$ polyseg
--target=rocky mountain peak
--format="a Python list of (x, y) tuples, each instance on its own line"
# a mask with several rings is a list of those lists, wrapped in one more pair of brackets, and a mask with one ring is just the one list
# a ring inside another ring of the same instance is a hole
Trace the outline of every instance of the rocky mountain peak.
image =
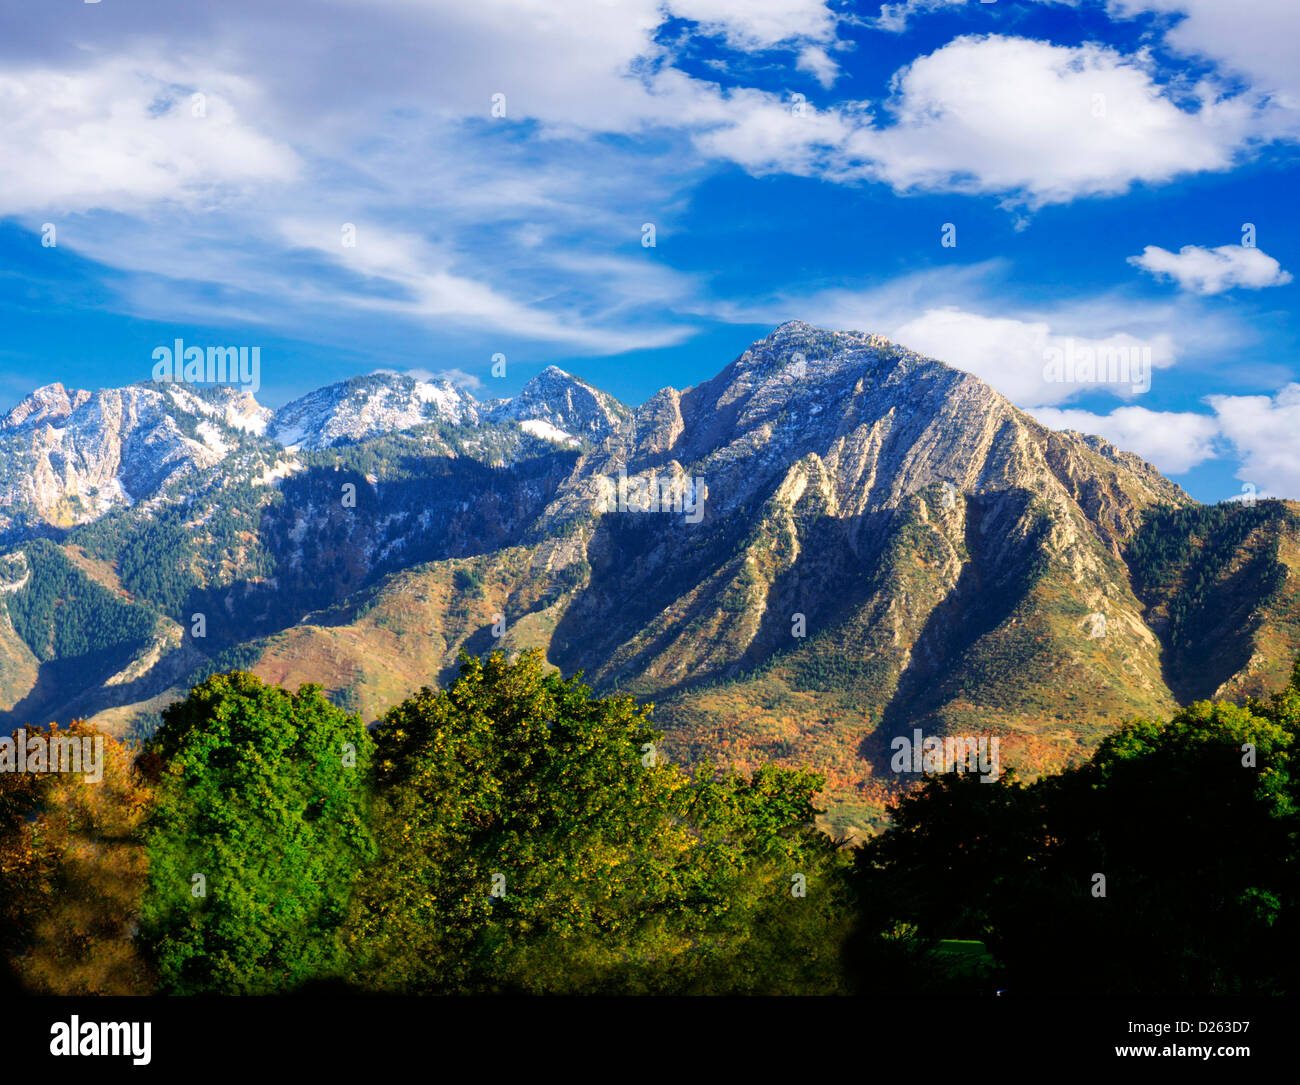
[(822, 330), (805, 321), (796, 319), (783, 322), (779, 325), (768, 335), (767, 340), (774, 341), (791, 336), (818, 332)]
[(189, 386), (181, 384), (158, 383), (141, 386), (156, 389), (167, 397), (175, 407), (186, 414), (217, 420), (237, 430), (260, 435), (265, 432), (275, 412), (260, 404), (251, 392), (231, 386)]
[(0, 423), (0, 428), (14, 428), (56, 418), (65, 418), (90, 398), (91, 393), (83, 390), (67, 390), (62, 383), (55, 382), (37, 389), (10, 410)]
[(556, 366), (549, 366), (527, 382), (516, 396), (495, 406), (489, 416), (492, 421), (508, 420), (544, 423), (562, 436), (571, 435), (599, 440), (618, 430), (630, 417), (632, 412), (618, 400)]
[(94, 522), (118, 507), (150, 501), (184, 476), (211, 469), (224, 462), (241, 439), (238, 430), (255, 432), (270, 413), (238, 390), (145, 383), (114, 389), (68, 391), (60, 383), (43, 387), (16, 406), (0, 425), (0, 539)]
[(479, 406), (472, 396), (443, 379), (425, 380), (387, 371), (380, 371), (320, 388), (276, 410), (267, 434), (283, 446), (316, 449), (351, 443), (437, 421), (474, 424), (479, 421)]

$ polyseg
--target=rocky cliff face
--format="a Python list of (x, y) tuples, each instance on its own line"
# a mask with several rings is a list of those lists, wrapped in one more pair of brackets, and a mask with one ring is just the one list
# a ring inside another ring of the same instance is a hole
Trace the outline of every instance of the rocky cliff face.
[(174, 484), (226, 463), (243, 434), (263, 430), (269, 414), (248, 395), (229, 389), (209, 390), (199, 394), (183, 386), (143, 385), (93, 392), (65, 389), (58, 383), (37, 390), (0, 420), (0, 539), (14, 539), (46, 529), (64, 529), (93, 522), (116, 508), (151, 502)]
[[(455, 388), (381, 374), (320, 390), (268, 417), (251, 403), (213, 395), (191, 404), (172, 390), (77, 393), (45, 388), (13, 412), (0, 431), (22, 454), (4, 484), (34, 495), (10, 532), (77, 525), (103, 514), (99, 505), (57, 523), (54, 510), (93, 479), (112, 480), (113, 531), (89, 524), (60, 538), (80, 574), (159, 614), (159, 626), (124, 659), (85, 662), (75, 704), (119, 726), (180, 694), (198, 667), (248, 666), (276, 681), (315, 681), (368, 717), (453, 668), (457, 652), (540, 646), (563, 671), (583, 670), (594, 686), (654, 699), (672, 757), (747, 765), (772, 760), (813, 765), (827, 773), (832, 815), (841, 828), (870, 825), (899, 779), (888, 769), (889, 738), (920, 726), (926, 733), (998, 736), (1005, 761), (1031, 773), (1082, 757), (1124, 716), (1166, 713), (1189, 695), (1261, 693), (1300, 648), (1293, 587), (1300, 564), (1300, 511), (1285, 502), (1205, 510), (1144, 461), (1092, 436), (1048, 431), (974, 377), (870, 335), (828, 332), (794, 321), (753, 345), (709, 382), (681, 391), (666, 388), (634, 411), (556, 368), (541, 373), (513, 400), (482, 405)], [(0, 626), (0, 692), (33, 714), (71, 704), (45, 696), (56, 661), (25, 651), (19, 626)], [(184, 565), (180, 587), (138, 573), (141, 555)], [(207, 641), (185, 636), (185, 620), (195, 610), (208, 615)], [(223, 488), (200, 490), (198, 479), (226, 473)], [(7, 595), (13, 609), (27, 606), (24, 586)]]

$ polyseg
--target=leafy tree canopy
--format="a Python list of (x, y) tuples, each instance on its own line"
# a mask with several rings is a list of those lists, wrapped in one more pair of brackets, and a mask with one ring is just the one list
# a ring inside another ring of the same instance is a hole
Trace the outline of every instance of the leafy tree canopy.
[(935, 945), (940, 938), (984, 939), (1003, 967), (1002, 983), (1013, 988), (1074, 993), (1276, 994), (1300, 992), (1300, 877), (1296, 844), (1300, 834), (1300, 779), (1296, 740), (1300, 722), (1300, 662), (1288, 687), (1266, 701), (1194, 703), (1166, 722), (1132, 720), (1104, 740), (1088, 764), (1024, 786), (1007, 775), (993, 785), (956, 773), (932, 778), (896, 804), (892, 827), (869, 844), (858, 857), (864, 910), (853, 953), (860, 982), (882, 947), (876, 933), (911, 924), (919, 944)]
[[(459, 678), (446, 691), (423, 690), (391, 711), (376, 729), (376, 822), (381, 858), (363, 881), (350, 929), (361, 984), (418, 991), (708, 989), (725, 976), (730, 990), (758, 984), (833, 985), (835, 941), (827, 936), (831, 904), (841, 889), (835, 850), (810, 827), (820, 776), (767, 768), (752, 778), (691, 776), (657, 757), (649, 710), (627, 697), (592, 699), (586, 685), (547, 672), (538, 651), (509, 662), (499, 652), (484, 662), (464, 657)], [(774, 955), (789, 966), (781, 979), (770, 971)], [(796, 965), (792, 939), (808, 954)]]
[(156, 963), (162, 989), (174, 992), (262, 993), (295, 988), (307, 980), (331, 976), (339, 966), (339, 932), (353, 883), (373, 851), (366, 810), (365, 783), (372, 743), (359, 718), (330, 705), (316, 685), (305, 685), (292, 694), (241, 671), (210, 677), (163, 713), (163, 724), (142, 755), (142, 766), (156, 781), (156, 801), (145, 832), (150, 877), (142, 906), (141, 934)]

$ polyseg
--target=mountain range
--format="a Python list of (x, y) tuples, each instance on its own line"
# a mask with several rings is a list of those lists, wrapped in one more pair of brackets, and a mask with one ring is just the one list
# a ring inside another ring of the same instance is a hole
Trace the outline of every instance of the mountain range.
[(481, 401), (450, 382), (379, 372), (316, 390), (272, 412), (236, 388), (152, 383), (92, 392), (44, 386), (0, 420), (0, 721), (8, 726), (85, 716), (119, 733), (146, 733), (162, 708), (208, 672), (239, 667), (290, 686), (312, 681), (369, 721), (410, 692), (453, 674), (458, 652), (537, 647), (564, 673), (581, 670), (597, 692), (627, 692), (654, 703), (669, 757), (720, 764), (801, 763), (827, 773), (827, 824), (849, 834), (876, 825), (899, 782), (889, 765), (889, 739), (911, 733), (998, 736), (1004, 765), (1029, 775), (1083, 759), (1123, 717), (1166, 714), (1191, 699), (1260, 695), (1282, 684), (1300, 647), (1300, 504), (1270, 500), (1202, 506), (1142, 459), (1092, 435), (1048, 430), (974, 376), (866, 333), (825, 331), (797, 321), (782, 325), (704, 383), (630, 406), (553, 366), (511, 398)]

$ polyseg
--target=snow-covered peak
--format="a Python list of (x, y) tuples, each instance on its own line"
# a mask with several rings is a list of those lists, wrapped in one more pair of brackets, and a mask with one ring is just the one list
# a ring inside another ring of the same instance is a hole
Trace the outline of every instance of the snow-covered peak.
[(234, 429), (259, 435), (265, 433), (274, 413), (257, 402), (252, 393), (230, 386), (194, 387), (181, 384), (158, 384), (168, 397), (182, 412), (220, 420)]
[(331, 385), (312, 392), (276, 410), (267, 434), (283, 446), (316, 449), (348, 444), (434, 422), (478, 423), (479, 407), (473, 397), (445, 380), (424, 381), (400, 374), (380, 372)]
[(68, 390), (60, 383), (56, 382), (37, 389), (12, 408), (0, 423), (0, 429), (12, 429), (27, 425), (35, 425), (41, 422), (65, 418), (91, 398), (92, 393), (84, 390)]
[(493, 407), (488, 414), (490, 420), (540, 421), (546, 423), (565, 435), (575, 435), (599, 440), (621, 427), (631, 414), (628, 408), (616, 399), (555, 366), (549, 366), (525, 384), (518, 395)]
[(242, 418), (252, 426), (262, 409), (235, 389), (198, 390), (185, 386), (145, 383), (116, 389), (70, 392), (58, 383), (41, 388), (17, 405), (0, 424), (0, 540), (43, 525), (65, 528), (94, 521), (117, 507), (152, 500), (184, 475), (205, 474), (228, 459), (241, 438), (226, 417)]

